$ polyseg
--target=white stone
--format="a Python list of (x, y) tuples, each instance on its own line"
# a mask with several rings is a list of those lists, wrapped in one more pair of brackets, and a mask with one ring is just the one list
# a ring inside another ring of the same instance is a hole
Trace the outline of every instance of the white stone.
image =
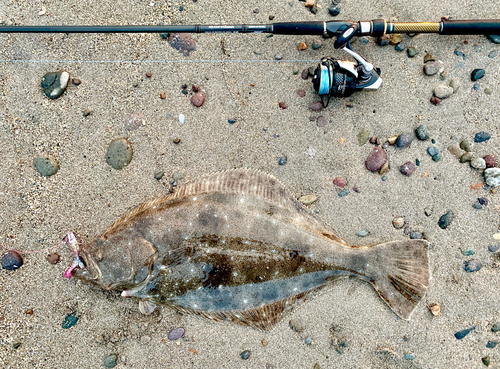
[(485, 182), (488, 186), (495, 187), (496, 187), (500, 185), (500, 168), (489, 168), (484, 171), (484, 174)]
[(434, 95), (439, 98), (442, 99), (449, 97), (454, 91), (454, 90), (452, 87), (444, 85), (440, 84), (442, 85), (437, 85), (434, 90)]
[(185, 120), (185, 116), (183, 114), (179, 114), (179, 115), (178, 119), (181, 124), (183, 124)]

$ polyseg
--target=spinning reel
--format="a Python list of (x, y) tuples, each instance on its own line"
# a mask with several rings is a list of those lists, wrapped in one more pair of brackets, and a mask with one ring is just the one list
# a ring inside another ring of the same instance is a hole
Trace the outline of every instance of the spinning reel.
[(337, 38), (334, 44), (335, 48), (346, 52), (354, 58), (357, 62), (339, 60), (334, 58), (328, 57), (323, 58), (315, 71), (313, 79), (313, 85), (315, 90), (321, 98), (322, 105), (326, 108), (330, 100), (330, 97), (348, 97), (357, 90), (370, 89), (374, 90), (379, 88), (382, 84), (382, 80), (380, 76), (380, 69), (374, 68), (372, 64), (368, 62), (351, 49), (350, 41), (358, 30), (358, 24), (353, 24), (345, 29)]

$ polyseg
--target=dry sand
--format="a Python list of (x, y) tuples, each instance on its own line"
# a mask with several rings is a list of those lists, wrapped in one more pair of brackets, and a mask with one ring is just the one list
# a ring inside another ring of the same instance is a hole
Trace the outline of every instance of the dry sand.
[[(482, 174), (455, 159), (445, 148), (463, 138), (473, 142), (475, 132), (486, 131), (492, 134), (490, 141), (472, 146), (475, 153), (500, 156), (498, 89), (499, 58), (487, 58), (490, 51), (500, 49), (484, 36), (403, 36), (403, 44), (417, 46), (421, 53), (411, 59), (391, 46), (379, 47), (372, 40), (366, 45), (355, 44), (357, 51), (382, 69), (383, 86), (379, 91), (360, 93), (346, 100), (335, 100), (321, 113), (307, 110), (317, 98), (299, 72), (315, 62), (286, 60), (318, 60), (326, 54), (344, 58), (328, 40), (320, 50), (297, 51), (298, 42), (312, 43), (314, 36), (194, 35), (198, 49), (186, 58), (157, 35), (0, 35), (0, 59), (49, 60), (47, 62), (0, 62), (0, 241), (8, 247), (32, 251), (57, 244), (70, 229), (84, 242), (103, 232), (116, 218), (144, 201), (166, 194), (169, 177), (176, 171), (185, 172), (185, 181), (200, 174), (237, 167), (254, 167), (276, 176), (297, 196), (313, 193), (320, 197), (311, 207), (350, 244), (367, 245), (408, 237), (391, 225), (394, 216), (404, 216), (410, 228), (428, 233), (432, 276), (430, 288), (409, 322), (398, 319), (366, 282), (345, 279), (326, 288), (302, 303), (270, 333), (183, 316), (163, 307), (150, 316), (141, 316), (136, 301), (61, 276), (72, 259), (68, 249), (57, 250), (63, 260), (55, 266), (45, 261), (46, 253), (25, 256), (25, 264), (15, 272), (0, 271), (0, 366), (4, 368), (103, 368), (105, 356), (118, 354), (118, 368), (266, 368), (313, 368), (316, 362), (323, 368), (481, 368), (481, 358), (490, 356), (490, 367), (500, 367), (499, 350), (486, 348), (487, 341), (500, 339), (489, 329), (500, 317), (499, 258), (487, 249), (499, 227), (499, 196), (485, 189), (471, 190), (469, 185), (482, 182)], [(42, 1), (11, 0), (0, 3), (0, 16), (23, 25), (48, 24), (117, 24), (268, 23), (271, 13), (279, 21), (329, 20), (327, 0), (319, 0), (323, 8), (314, 16), (298, 0), (258, 1), (170, 1), (113, 2), (99, 1), (43, 1), (47, 13), (39, 17)], [(402, 21), (438, 21), (442, 14), (458, 19), (500, 18), (496, 1), (342, 1), (340, 19), (364, 20), (397, 17)], [(381, 139), (412, 130), (425, 123), (443, 156), (435, 163), (425, 151), (431, 142), (414, 141), (408, 149), (387, 149), (391, 168), (386, 181), (364, 169), (364, 161), (373, 145), (358, 146), (357, 135), (364, 127)], [(424, 49), (442, 61), (448, 73), (445, 83), (456, 77), (463, 83), (460, 90), (436, 107), (428, 102), (440, 78), (422, 75)], [(62, 69), (81, 79), (81, 86), (70, 85), (63, 96), (52, 102), (41, 93), (40, 80), (45, 73)], [(131, 165), (118, 171), (107, 166), (104, 155), (111, 139), (127, 136), (135, 149)], [(55, 155), (61, 167), (56, 176), (41, 178), (31, 162), (39, 154)], [(207, 97), (204, 106), (196, 109), (181, 91), (182, 84), (198, 84)], [(122, 122), (136, 110), (146, 115), (145, 127), (126, 133)], [(399, 173), (398, 166), (418, 158), (422, 163), (410, 178)], [(477, 67), (487, 70), (478, 91), (473, 91), (469, 73)], [(339, 175), (348, 180), (349, 195), (341, 198), (331, 181)], [(472, 258), (480, 260), (484, 267), (477, 273), (464, 273), (463, 262)], [(450, 209), (456, 217), (446, 231), (438, 228), (438, 218)], [(186, 329), (186, 340), (168, 341), (168, 330), (181, 326)], [(60, 327), (65, 317), (76, 310), (80, 321), (70, 329)], [(288, 328), (291, 317), (302, 321), (306, 330), (300, 334)], [(473, 326), (477, 328), (461, 341), (454, 338), (454, 332)], [(433, 318), (427, 307), (433, 303), (441, 303), (442, 315)], [(330, 122), (322, 129), (308, 118), (323, 115)], [(481, 211), (471, 207), (479, 196), (490, 201)], [(142, 63), (92, 63), (111, 60), (136, 60)], [(335, 350), (338, 340), (347, 342), (342, 354)], [(249, 361), (239, 358), (244, 349), (252, 352)], [(287, 155), (288, 164), (278, 167), (278, 157)], [(466, 60), (453, 54), (457, 47), (467, 54)], [(360, 229), (371, 232), (365, 239), (355, 236)], [(162, 170), (166, 179), (158, 182), (153, 175)], [(461, 250), (474, 249), (474, 257), (465, 257)], [(285, 57), (281, 63), (272, 61), (279, 52)], [(180, 112), (186, 116), (184, 125), (175, 118)], [(296, 95), (296, 89), (306, 90), (304, 99)], [(404, 360), (406, 353), (414, 353), (415, 360)], [(305, 153), (310, 147), (316, 151), (312, 158)], [(280, 110), (278, 102), (284, 101), (289, 108)], [(224, 60), (228, 62), (198, 62), (194, 60)], [(81, 113), (87, 108), (93, 112), (86, 118)], [(178, 146), (171, 142), (176, 136), (182, 140)], [(425, 207), (433, 210), (431, 217), (424, 214)], [(312, 337), (311, 346), (303, 340)], [(251, 59), (260, 62), (236, 62)]]

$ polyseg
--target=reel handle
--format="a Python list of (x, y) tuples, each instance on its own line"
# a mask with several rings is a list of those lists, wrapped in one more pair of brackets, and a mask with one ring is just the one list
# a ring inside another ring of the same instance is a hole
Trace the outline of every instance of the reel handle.
[(355, 23), (346, 28), (337, 38), (334, 43), (334, 48), (336, 49), (340, 49), (347, 45), (352, 38), (357, 34), (359, 29), (359, 24)]

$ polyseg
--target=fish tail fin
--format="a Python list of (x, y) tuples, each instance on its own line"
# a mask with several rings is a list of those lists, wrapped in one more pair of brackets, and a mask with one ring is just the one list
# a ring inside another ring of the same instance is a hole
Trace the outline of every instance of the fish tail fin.
[(408, 320), (416, 307), (425, 294), (430, 282), (430, 276), (428, 256), (428, 242), (424, 240), (406, 240), (389, 242), (373, 246), (370, 251), (373, 266), (377, 265), (377, 269), (370, 276), (370, 281), (375, 289), (392, 310), (400, 317)]

